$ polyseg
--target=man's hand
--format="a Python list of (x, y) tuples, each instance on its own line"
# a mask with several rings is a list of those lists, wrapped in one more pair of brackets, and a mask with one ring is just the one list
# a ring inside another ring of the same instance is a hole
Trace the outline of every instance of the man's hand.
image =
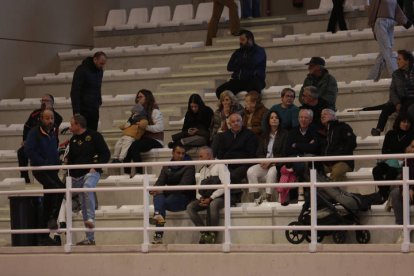
[(189, 128), (188, 130), (188, 134), (191, 136), (195, 135), (197, 133), (198, 129), (196, 128)]
[(205, 207), (209, 206), (211, 202), (213, 199), (209, 198), (201, 198), (199, 204), (200, 206)]
[(409, 189), (411, 190), (409, 190), (410, 202), (414, 202), (414, 190)]
[(89, 172), (91, 173), (95, 173), (97, 171), (93, 168), (91, 168)]
[(155, 191), (149, 191), (149, 194), (153, 196), (157, 195), (162, 193), (162, 191), (157, 191), (159, 190)]

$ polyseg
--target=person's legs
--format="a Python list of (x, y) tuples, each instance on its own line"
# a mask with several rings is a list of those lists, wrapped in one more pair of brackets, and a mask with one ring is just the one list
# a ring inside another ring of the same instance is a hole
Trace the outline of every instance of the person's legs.
[(120, 152), (118, 158), (118, 159), (122, 160), (126, 157), (128, 150), (131, 145), (135, 140), (133, 137), (127, 136), (123, 136), (122, 138), (122, 142)]
[(154, 210), (154, 214), (160, 214), (164, 219), (166, 215), (166, 213), (165, 202), (166, 198), (164, 194), (165, 193), (161, 193), (153, 196)]
[(216, 198), (212, 201), (211, 202), (208, 208), (207, 219), (207, 226), (218, 226), (219, 224), (220, 214), (220, 210), (224, 208), (224, 199), (223, 197), (220, 197)]
[(331, 12), (328, 24), (327, 31), (328, 32), (336, 33), (336, 27), (338, 19), (338, 1), (336, 0), (332, 0), (333, 4), (333, 8)]
[[(18, 163), (19, 167), (27, 167), (29, 162), (29, 161), (24, 151), (24, 146), (21, 146), (17, 151)], [(25, 183), (30, 183), (29, 172), (27, 171), (20, 171), (20, 176), (25, 179)]]
[[(378, 42), (380, 54), (381, 54), (385, 62), (386, 67), (389, 74), (391, 76), (393, 72), (397, 69), (397, 65), (395, 57), (393, 55), (392, 46), (393, 48), (394, 34), (394, 24), (395, 24), (394, 20), (390, 19), (378, 18), (375, 27), (375, 32), (376, 38)], [(379, 23), (377, 26), (377, 22)]]
[[(141, 155), (142, 152), (146, 152), (154, 148), (162, 148), (162, 145), (156, 140), (149, 138), (141, 138), (140, 140), (136, 140), (136, 141), (132, 143), (124, 160), (124, 162), (128, 162), (132, 159), (133, 162), (142, 162)], [(136, 168), (136, 172), (138, 173), (142, 173), (144, 169), (140, 168)], [(124, 172), (127, 172), (126, 168)]]
[(404, 5), (403, 3), (404, 8), (404, 12), (408, 19), (412, 22), (414, 21), (414, 17), (413, 2), (412, 0), (404, 0)]
[[(81, 202), (82, 208), (83, 219), (85, 224), (88, 228), (93, 228), (95, 221), (95, 197), (94, 192), (86, 192), (84, 193), (80, 193)], [(97, 172), (89, 173), (84, 176), (83, 181), (83, 188), (94, 188), (96, 187), (100, 177), (100, 174)], [(94, 240), (94, 232), (86, 232), (86, 236), (88, 240)]]
[(320, 188), (320, 192), (324, 193), (330, 197), (330, 198), (346, 207), (355, 212), (359, 210), (359, 207), (357, 201), (349, 194), (337, 187), (322, 187), (324, 188)]
[(346, 22), (344, 16), (344, 9), (343, 4), (344, 6), (344, 0), (334, 0), (334, 4), (336, 2), (338, 7), (337, 14), (339, 28), (341, 31), (346, 30), (347, 30), (347, 27)]
[(264, 88), (265, 88), (266, 84), (265, 82), (257, 78), (252, 79), (247, 81), (241, 81), (240, 84), (241, 84), (240, 91), (255, 91), (259, 93), (259, 95)]
[(247, 18), (252, 17), (252, 0), (242, 0), (240, 1), (241, 5), (241, 14), (242, 18)]
[(392, 190), (390, 194), (392, 205), (393, 211), (394, 209), (395, 222), (396, 224), (401, 225), (403, 224), (403, 203), (401, 191), (399, 187), (397, 186), (395, 186)]
[(212, 44), (212, 39), (216, 36), (218, 28), (219, 21), (224, 8), (224, 6), (220, 1), (216, 0), (214, 1), (213, 2), (213, 9), (212, 16), (209, 22), (208, 27), (207, 36), (205, 45), (207, 46), (211, 46)]
[(352, 170), (352, 169), (347, 163), (343, 162), (338, 162), (331, 166), (331, 172), (330, 179), (333, 181), (337, 182), (344, 181), (346, 180), (346, 176), (345, 176), (347, 172), (351, 172)]
[(96, 109), (91, 107), (86, 107), (86, 109), (81, 109), (80, 114), (85, 117), (85, 118), (87, 122), (87, 128), (90, 129), (97, 131), (98, 127), (99, 117), (99, 108)]
[[(273, 166), (269, 168), (266, 175), (266, 183), (275, 183), (277, 179), (277, 170), (276, 166)], [(271, 195), (272, 193), (272, 189), (271, 187), (267, 187), (265, 190), (267, 195)]]
[(233, 79), (231, 79), (227, 82), (226, 82), (218, 87), (216, 90), (216, 95), (218, 99), (220, 98), (220, 94), (225, 91), (227, 90), (231, 91), (234, 95), (238, 94), (241, 91), (246, 91), (247, 89), (241, 82), (241, 81)]
[(256, 18), (259, 17), (260, 17), (261, 12), (260, 11), (260, 0), (252, 0), (252, 16)]
[[(255, 165), (250, 167), (247, 171), (247, 177), (249, 184), (252, 183), (259, 183), (259, 180), (264, 177), (266, 176), (268, 170), (263, 169), (260, 165), (261, 164), (257, 164)], [(251, 187), (253, 188), (249, 188), (249, 193), (258, 193), (259, 191), (259, 189), (255, 187)]]
[(238, 8), (236, 3), (232, 0), (219, 0), (217, 1), (222, 1), (223, 4), (228, 7), (229, 11), (229, 20), (230, 30), (231, 34), (236, 35), (239, 33), (240, 29), (240, 22), (238, 12)]
[(123, 141), (124, 136), (123, 136), (119, 139), (118, 139), (114, 147), (114, 151), (112, 157), (114, 159), (118, 159), (119, 161), (119, 157), (121, 152)]
[(384, 129), (390, 115), (392, 115), (396, 110), (395, 106), (393, 103), (389, 102), (386, 102), (382, 107), (381, 111), (376, 128), (382, 132)]
[(190, 203), (187, 206), (186, 210), (191, 220), (194, 224), (196, 226), (205, 226), (205, 224), (202, 219), (198, 212), (206, 209), (207, 208), (199, 205), (199, 200), (195, 200)]
[[(185, 211), (189, 202), (188, 198), (183, 194), (179, 193), (174, 193), (167, 196), (162, 195), (161, 197), (155, 196), (154, 197), (154, 208), (155, 212), (159, 212), (159, 214), (163, 216), (164, 220), (166, 216), (166, 210), (173, 212)], [(155, 235), (162, 238), (163, 234), (163, 232), (161, 231), (157, 231)], [(163, 227), (163, 224), (158, 224), (155, 226), (159, 227)]]

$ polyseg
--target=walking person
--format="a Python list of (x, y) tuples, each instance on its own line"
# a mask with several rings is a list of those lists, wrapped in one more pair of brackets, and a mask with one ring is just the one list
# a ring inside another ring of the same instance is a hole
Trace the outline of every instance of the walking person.
[(213, 11), (212, 16), (208, 25), (208, 29), (206, 42), (206, 46), (212, 46), (212, 39), (216, 36), (221, 15), (225, 6), (228, 7), (229, 11), (230, 31), (232, 35), (238, 35), (240, 28), (240, 22), (238, 14), (238, 8), (234, 0), (213, 0)]

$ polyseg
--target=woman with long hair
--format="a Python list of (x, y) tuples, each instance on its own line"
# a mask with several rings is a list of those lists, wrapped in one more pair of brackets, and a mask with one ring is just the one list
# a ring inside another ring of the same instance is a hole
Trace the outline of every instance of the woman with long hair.
[(175, 143), (179, 143), (186, 147), (204, 146), (209, 144), (210, 136), (210, 128), (212, 120), (213, 115), (213, 111), (210, 107), (206, 106), (199, 94), (192, 94), (189, 99), (187, 111), (185, 115), (184, 123), (182, 129), (182, 131), (176, 134), (172, 135), (172, 141), (168, 145), (171, 149)]
[[(143, 135), (140, 140), (136, 140), (136, 141), (132, 143), (124, 160), (125, 163), (130, 161), (137, 162), (141, 162), (141, 152), (147, 152), (154, 148), (162, 148), (164, 144), (164, 126), (162, 113), (161, 113), (153, 95), (152, 92), (146, 89), (142, 89), (137, 92), (135, 103), (141, 104), (144, 108), (147, 114), (148, 118), (148, 124)], [(142, 173), (142, 168), (136, 168), (136, 173)], [(130, 168), (125, 168), (125, 173), (130, 173)]]
[[(273, 111), (268, 113), (265, 119), (266, 124), (261, 138), (257, 152), (257, 158), (274, 158), (286, 156), (285, 150), (288, 131), (282, 128), (281, 127), (281, 122), (279, 114), (275, 111)], [(265, 162), (263, 163), (254, 165), (248, 169), (247, 176), (249, 183), (259, 183), (259, 181), (263, 181), (266, 183), (275, 183), (277, 180), (277, 168), (281, 168), (281, 165), (274, 162)], [(264, 196), (260, 194), (258, 188), (249, 188), (249, 193), (253, 194), (254, 202), (258, 205), (264, 202), (271, 201), (272, 194), (272, 190), (270, 187), (265, 189), (267, 194)]]

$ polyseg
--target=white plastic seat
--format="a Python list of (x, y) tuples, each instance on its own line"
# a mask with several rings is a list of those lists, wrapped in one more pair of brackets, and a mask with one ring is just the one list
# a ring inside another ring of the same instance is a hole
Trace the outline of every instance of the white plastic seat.
[(131, 30), (138, 27), (136, 26), (139, 24), (147, 23), (148, 21), (148, 9), (146, 8), (134, 8), (130, 11), (127, 23), (123, 25), (119, 25), (115, 26), (115, 30)]
[(110, 10), (107, 17), (106, 24), (103, 26), (94, 26), (94, 31), (112, 31), (115, 27), (116, 26), (125, 24), (127, 20), (127, 15), (126, 10), (122, 9), (117, 9), (115, 10)]
[(307, 10), (307, 14), (310, 15), (318, 15), (325, 14), (329, 13), (332, 9), (333, 8), (333, 4), (331, 0), (321, 0), (318, 9), (313, 9)]
[(162, 27), (177, 26), (181, 25), (183, 21), (193, 19), (194, 15), (193, 6), (192, 4), (187, 4), (183, 5), (177, 5), (175, 8), (173, 17), (171, 21), (161, 22), (160, 22), (159, 26)]
[(207, 2), (205, 3), (199, 3), (197, 10), (196, 15), (194, 19), (187, 20), (183, 20), (182, 23), (184, 25), (196, 25), (206, 23), (208, 23), (211, 17), (213, 10), (213, 2)]
[(168, 6), (161, 6), (157, 7), (154, 7), (152, 11), (151, 17), (149, 22), (145, 23), (141, 23), (137, 24), (137, 28), (141, 29), (142, 28), (153, 28), (158, 27), (160, 23), (164, 22), (168, 22), (171, 21), (171, 14), (170, 7)]
[(182, 44), (174, 45), (171, 46), (171, 49), (175, 50), (190, 49), (203, 47), (205, 46), (204, 42), (200, 41), (196, 41), (198, 42), (186, 42)]

